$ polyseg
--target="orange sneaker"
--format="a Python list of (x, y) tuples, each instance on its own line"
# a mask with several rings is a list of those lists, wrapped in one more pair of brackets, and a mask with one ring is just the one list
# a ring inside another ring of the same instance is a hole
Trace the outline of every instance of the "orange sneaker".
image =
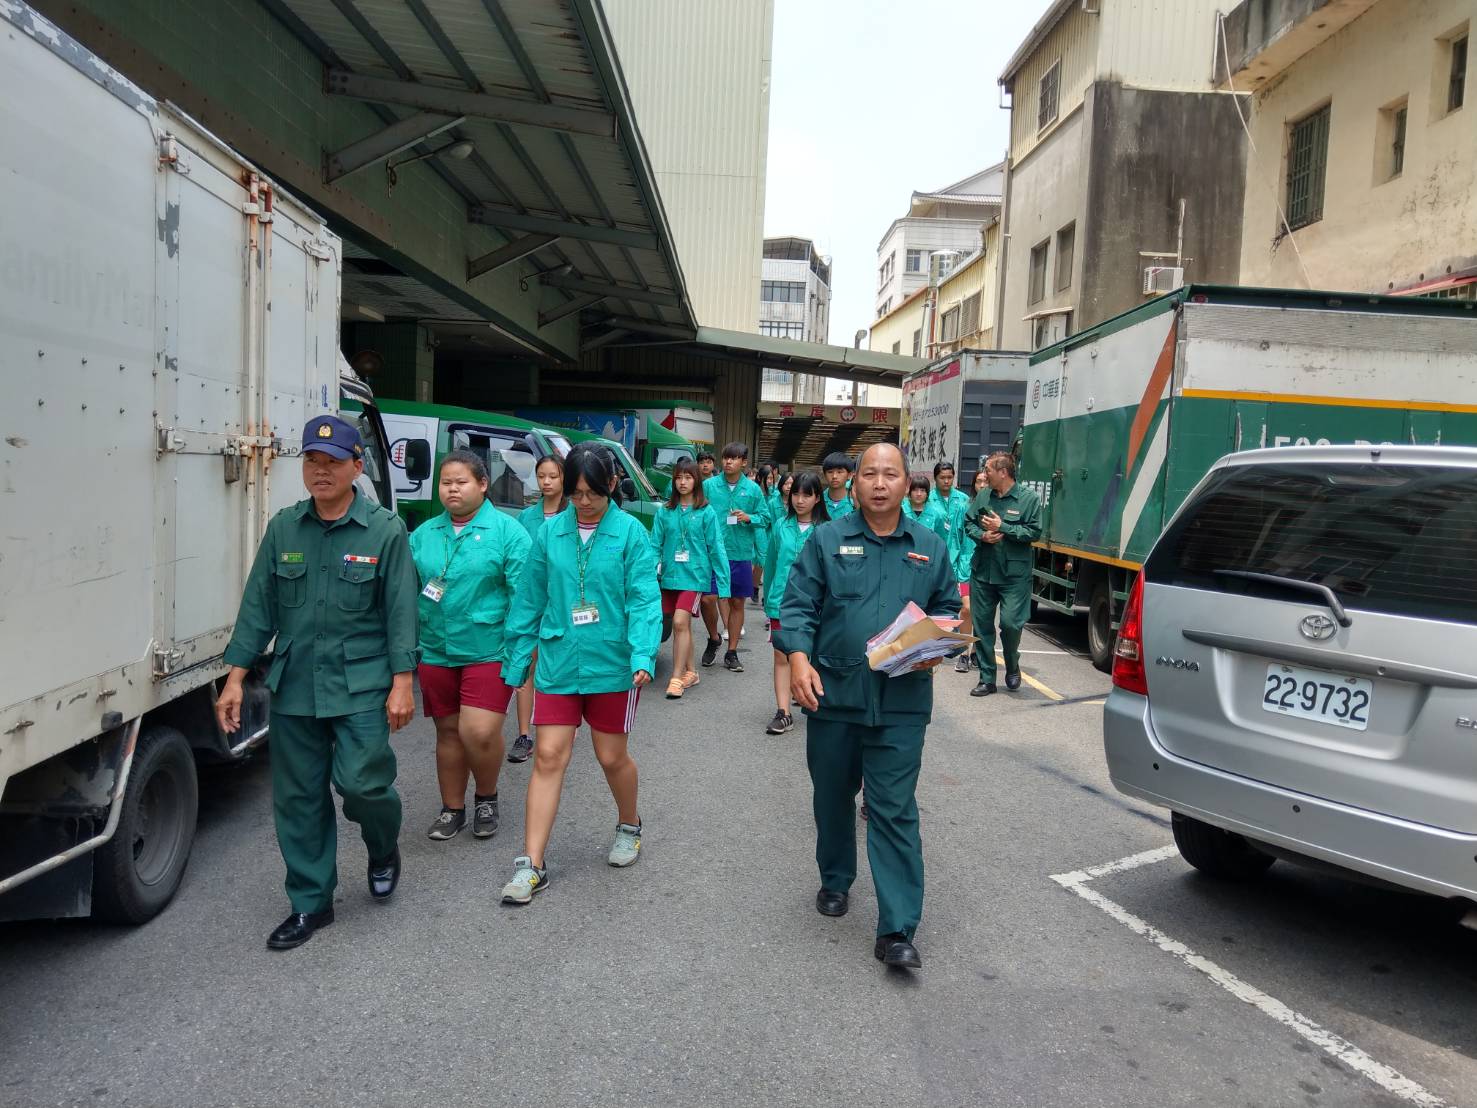
[(681, 679), (684, 689), (690, 689), (700, 683), (700, 677), (698, 673), (692, 670), (688, 670)]
[(681, 698), (686, 688), (682, 679), (674, 677), (669, 682), (666, 693), (666, 699), (677, 699)]

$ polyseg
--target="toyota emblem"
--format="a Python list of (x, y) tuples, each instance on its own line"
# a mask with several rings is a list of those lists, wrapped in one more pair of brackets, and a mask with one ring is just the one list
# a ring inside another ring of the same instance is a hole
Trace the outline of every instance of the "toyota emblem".
[(1299, 624), (1299, 629), (1302, 635), (1310, 640), (1321, 641), (1330, 638), (1335, 632), (1337, 625), (1333, 619), (1326, 615), (1315, 613), (1302, 618)]

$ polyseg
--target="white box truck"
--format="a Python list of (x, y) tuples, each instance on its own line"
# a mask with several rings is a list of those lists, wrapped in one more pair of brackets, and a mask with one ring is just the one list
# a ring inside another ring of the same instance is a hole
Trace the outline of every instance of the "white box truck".
[(0, 394), (0, 919), (92, 915), (139, 923), (165, 906), (183, 875), (196, 824), (196, 759), (239, 760), (267, 737), (268, 693), (252, 683), (237, 736), (224, 736), (213, 721), (213, 702), (244, 579), (270, 514), (303, 496), (295, 456), (305, 418), (339, 408), (342, 385), (371, 443), (368, 472), (385, 500), (383, 438), (370, 393), (343, 365), (338, 340), (340, 243), (323, 222), (190, 120), (151, 98), (25, 5), (0, 7)]
[(931, 477), (934, 464), (947, 461), (955, 465), (958, 485), (966, 492), (983, 459), (993, 452), (1012, 449), (1023, 422), (1029, 355), (1023, 352), (965, 350), (941, 358), (905, 379), (902, 388), (901, 446), (911, 474)]

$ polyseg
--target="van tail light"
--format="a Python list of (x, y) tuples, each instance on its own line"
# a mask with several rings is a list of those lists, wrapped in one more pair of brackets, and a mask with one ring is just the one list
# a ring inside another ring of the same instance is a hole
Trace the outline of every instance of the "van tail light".
[(1134, 581), (1122, 618), (1114, 655), (1112, 682), (1115, 687), (1146, 696), (1148, 692), (1142, 626), (1142, 614), (1144, 577), (1141, 571)]

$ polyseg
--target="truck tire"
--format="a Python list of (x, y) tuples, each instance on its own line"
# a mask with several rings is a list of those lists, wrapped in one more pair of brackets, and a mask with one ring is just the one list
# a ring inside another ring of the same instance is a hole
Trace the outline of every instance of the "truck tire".
[(193, 753), (186, 738), (177, 730), (167, 726), (146, 726), (139, 738), (116, 832), (111, 840), (94, 853), (92, 916), (106, 922), (140, 924), (152, 918), (170, 902), (183, 877), (194, 837), (198, 810), (198, 783)]
[(1273, 864), (1275, 858), (1259, 851), (1243, 836), (1210, 825), (1177, 812), (1172, 812), (1172, 830), (1176, 845), (1183, 859), (1206, 876), (1222, 880), (1243, 881), (1258, 877)]
[(1087, 624), (1089, 650), (1093, 666), (1104, 673), (1112, 672), (1116, 635), (1112, 626), (1112, 594), (1110, 584), (1105, 576), (1097, 581), (1091, 596)]

